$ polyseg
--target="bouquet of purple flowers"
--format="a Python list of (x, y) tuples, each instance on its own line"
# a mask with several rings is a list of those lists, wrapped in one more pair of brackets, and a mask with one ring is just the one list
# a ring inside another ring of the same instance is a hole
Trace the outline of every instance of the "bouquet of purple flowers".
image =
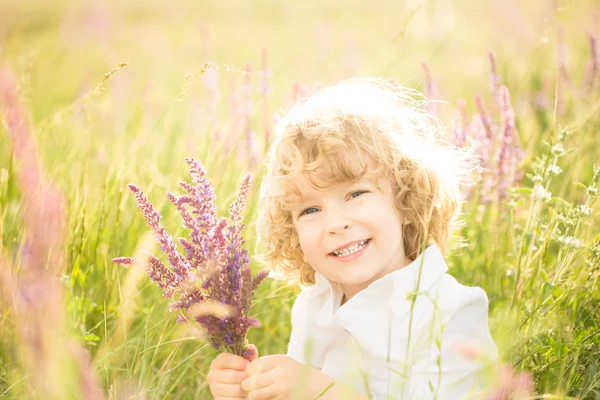
[(256, 355), (256, 348), (247, 345), (246, 334), (248, 327), (260, 327), (259, 321), (248, 316), (254, 291), (269, 272), (263, 270), (252, 278), (247, 249), (242, 248), (245, 243), (242, 236), (243, 225), (241, 214), (247, 200), (251, 177), (246, 174), (236, 199), (229, 208), (230, 224), (225, 217), (217, 220), (214, 191), (207, 179), (204, 167), (197, 160), (186, 158), (193, 180), (193, 186), (185, 182), (179, 183), (189, 195), (177, 196), (167, 193), (169, 199), (182, 215), (184, 227), (190, 230), (190, 239), (178, 238), (185, 252), (185, 256), (179, 253), (171, 237), (159, 223), (161, 217), (138, 186), (131, 184), (127, 186), (135, 195), (138, 205), (167, 258), (171, 268), (166, 267), (157, 257), (150, 255), (147, 260), (125, 257), (113, 258), (113, 262), (122, 264), (143, 263), (149, 276), (164, 292), (164, 296), (172, 300), (170, 311), (178, 310), (177, 322), (189, 322), (190, 317), (196, 320), (204, 329), (208, 340), (215, 349), (223, 348), (229, 352), (252, 360)]

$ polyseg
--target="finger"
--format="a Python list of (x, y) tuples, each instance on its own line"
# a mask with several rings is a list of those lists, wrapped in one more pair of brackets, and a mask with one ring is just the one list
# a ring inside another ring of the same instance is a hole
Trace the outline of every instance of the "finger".
[(258, 355), (258, 350), (254, 344), (249, 344), (244, 351), (245, 353), (245, 358), (251, 362), (258, 358), (259, 354)]
[(228, 353), (220, 353), (215, 359), (211, 368), (220, 369), (233, 369), (241, 371), (244, 371), (249, 363), (249, 361), (239, 356)]
[(272, 358), (268, 356), (264, 356), (266, 357), (261, 357), (256, 359), (248, 364), (245, 371), (251, 376), (259, 374), (270, 370), (274, 368), (276, 364)]
[(238, 400), (242, 399), (246, 400), (248, 399), (247, 394), (242, 397), (238, 397), (222, 396), (213, 397), (213, 400)]
[(266, 400), (277, 399), (279, 398), (276, 386), (272, 385), (255, 391), (250, 392), (248, 395), (248, 400)]
[(270, 386), (277, 381), (278, 377), (275, 370), (271, 370), (266, 372), (251, 376), (243, 380), (241, 384), (242, 389), (247, 392), (251, 392), (265, 388)]
[(235, 384), (239, 384), (249, 376), (246, 372), (237, 370), (229, 369), (225, 369), (223, 370), (218, 370), (218, 372), (214, 374), (213, 379), (215, 383)]
[(234, 397), (226, 396), (221, 396), (213, 397), (213, 400), (238, 400), (242, 399), (246, 400), (248, 399), (247, 394), (243, 397), (237, 397), (239, 396)]
[(225, 397), (242, 398), (246, 398), (247, 394), (241, 387), (241, 385), (237, 384), (214, 383), (210, 386), (210, 390), (214, 397)]

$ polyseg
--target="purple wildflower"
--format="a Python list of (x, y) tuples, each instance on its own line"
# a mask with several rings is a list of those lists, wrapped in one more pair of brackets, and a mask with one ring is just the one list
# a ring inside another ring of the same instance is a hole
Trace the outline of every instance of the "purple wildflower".
[(479, 166), (476, 172), (476, 180), (480, 187), (480, 198), (482, 202), (489, 202), (489, 198), (493, 187), (493, 182), (490, 175), (488, 173), (490, 166), (490, 159), (491, 145), (484, 124), (479, 114), (473, 116), (470, 124), (468, 130), (473, 140), (475, 153), (479, 159)]
[(495, 383), (487, 392), (485, 396), (485, 400), (501, 400), (515, 398), (528, 398), (533, 395), (535, 387), (531, 373), (527, 371), (516, 372), (510, 365), (503, 365), (496, 373)]
[(242, 355), (245, 358), (251, 361), (252, 361), (258, 357), (258, 352), (255, 346), (253, 345), (249, 345), (244, 351)]
[(265, 47), (262, 52), (262, 69), (260, 73), (260, 87), (259, 92), (262, 96), (263, 108), (263, 119), (265, 138), (265, 143), (267, 146), (271, 139), (273, 129), (269, 112), (268, 98), (272, 91), (272, 71), (268, 67), (268, 51)]
[(438, 115), (437, 109), (437, 105), (434, 101), (438, 95), (438, 92), (436, 83), (432, 77), (431, 71), (427, 63), (424, 62), (421, 64), (424, 71), (425, 76), (424, 89), (426, 97), (430, 101), (426, 104), (426, 108), (431, 114)]
[(450, 135), (449, 139), (455, 146), (460, 147), (464, 147), (466, 140), (467, 129), (466, 122), (467, 120), (466, 103), (464, 99), (460, 97), (457, 102), (458, 109), (450, 123), (449, 133)]
[(159, 223), (161, 217), (148, 200), (142, 191), (135, 184), (129, 184), (128, 187), (134, 194), (139, 207), (145, 218), (149, 227), (153, 229), (156, 238), (160, 245), (160, 249), (167, 255), (170, 264), (178, 279), (182, 279), (186, 278), (189, 269), (189, 265), (183, 256), (178, 253), (176, 247), (171, 237)]
[[(519, 143), (518, 133), (515, 122), (515, 113), (511, 103), (509, 90), (506, 86), (501, 84), (501, 79), (496, 70), (496, 61), (494, 55), (490, 52), (489, 59), (491, 67), (490, 84), (500, 118), (499, 124), (495, 122), (486, 109), (481, 98), (476, 95), (475, 102), (478, 113), (472, 117), (469, 125), (465, 101), (461, 98), (457, 103), (457, 111), (449, 126), (450, 139), (457, 147), (464, 147), (472, 143), (475, 153), (481, 161), (476, 176), (477, 182), (480, 186), (480, 195), (479, 200), (483, 203), (488, 203), (494, 200), (500, 200), (507, 197), (509, 188), (519, 182), (523, 177), (524, 173), (523, 169), (519, 167), (524, 156), (523, 150)], [(473, 193), (467, 193), (468, 197)]]
[(495, 56), (491, 51), (488, 56), (489, 56), (490, 68), (490, 86), (493, 94), (497, 102), (499, 102), (500, 95), (500, 88), (502, 81), (500, 76), (497, 71), (496, 61)]
[(479, 114), (481, 121), (482, 122), (488, 139), (492, 140), (494, 136), (494, 131), (493, 124), (492, 120), (487, 111), (480, 96), (476, 96), (475, 99), (476, 104)]
[(295, 103), (306, 97), (306, 96), (308, 92), (306, 85), (298, 82), (295, 82), (293, 86), (292, 98), (292, 102)]
[[(57, 388), (66, 366), (75, 361), (78, 368), (79, 378), (70, 389), (77, 387), (82, 389), (78, 398), (91, 399), (105, 399), (102, 388), (87, 355), (80, 345), (76, 343), (57, 349), (69, 334), (65, 329), (66, 323), (64, 311), (64, 286), (60, 281), (64, 264), (67, 214), (65, 196), (58, 186), (44, 175), (44, 171), (30, 127), (26, 109), (19, 99), (17, 80), (12, 71), (0, 68), (0, 119), (4, 120), (7, 132), (12, 142), (15, 161), (19, 166), (14, 175), (22, 193), (20, 208), (22, 219), (23, 243), (18, 255), (20, 260), (17, 264), (0, 253), (0, 300), (9, 307), (14, 325), (14, 339), (19, 343), (18, 361), (27, 378), (32, 393), (58, 394)], [(55, 357), (58, 351), (62, 357)]]
[[(164, 296), (172, 300), (170, 311), (182, 311), (184, 315), (177, 315), (177, 322), (188, 322), (195, 319), (206, 331), (208, 342), (217, 349), (221, 347), (237, 355), (252, 355), (246, 349), (246, 333), (248, 328), (261, 326), (257, 320), (248, 316), (254, 291), (267, 274), (264, 270), (252, 278), (247, 251), (244, 247), (242, 213), (248, 198), (250, 185), (250, 175), (244, 177), (237, 197), (229, 209), (230, 223), (226, 218), (216, 219), (216, 195), (207, 179), (204, 167), (196, 160), (187, 158), (194, 184), (182, 182), (182, 186), (188, 194), (180, 197), (168, 192), (168, 198), (181, 213), (184, 227), (190, 231), (190, 239), (178, 238), (186, 256), (179, 253), (171, 237), (159, 223), (161, 217), (139, 188), (135, 185), (129, 185), (130, 190), (135, 194), (136, 200), (149, 225), (153, 230), (162, 251), (166, 254), (170, 267), (165, 266), (157, 257), (149, 256), (147, 261), (124, 257), (114, 258), (113, 262), (122, 264), (145, 263), (147, 273), (156, 285), (163, 289)], [(198, 307), (198, 305), (216, 304), (227, 309), (226, 313), (205, 312), (211, 307)]]
[(588, 31), (588, 37), (590, 48), (590, 60), (586, 66), (586, 79), (585, 79), (587, 88), (590, 92), (594, 89), (596, 77), (598, 73), (599, 67), (598, 44), (598, 39), (596, 33), (592, 31)]
[(268, 51), (265, 47), (262, 50), (262, 69), (259, 73), (260, 80), (259, 81), (259, 94), (262, 96), (267, 96), (271, 93), (271, 89), (272, 73), (268, 66)]
[(568, 85), (570, 84), (570, 77), (567, 70), (567, 47), (565, 43), (564, 32), (564, 28), (559, 28), (557, 32), (557, 62), (561, 80)]
[(500, 108), (502, 124), (501, 129), (501, 149), (498, 162), (497, 169), (499, 175), (498, 180), (498, 193), (500, 199), (508, 197), (508, 188), (514, 183), (518, 163), (520, 163), (522, 156), (519, 152), (518, 139), (518, 133), (516, 129), (514, 111), (511, 104), (509, 91), (507, 87), (502, 85), (499, 90), (499, 97), (501, 101)]

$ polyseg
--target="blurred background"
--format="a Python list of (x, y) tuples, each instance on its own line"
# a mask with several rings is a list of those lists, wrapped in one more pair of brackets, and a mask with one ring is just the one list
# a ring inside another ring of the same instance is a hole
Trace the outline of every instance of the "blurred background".
[[(458, 146), (477, 141), (477, 119), (484, 120), (484, 104), (498, 138), (489, 138), (489, 153), (502, 160), (510, 154), (512, 173), (508, 177), (501, 164), (488, 164), (465, 208), (467, 223), (448, 262), (460, 282), (483, 287), (490, 297), (490, 326), (501, 351), (503, 373), (492, 374), (498, 393), (511, 392), (525, 381), (530, 398), (600, 398), (600, 309), (598, 212), (594, 202), (598, 192), (599, 116), (598, 2), (590, 0), (515, 0), (231, 1), (64, 1), (0, 0), (0, 200), (0, 301), (0, 398), (135, 398), (210, 399), (205, 378), (215, 351), (176, 322), (159, 290), (141, 270), (111, 263), (113, 257), (133, 255), (145, 250), (158, 256), (160, 251), (126, 186), (137, 183), (161, 213), (163, 223), (174, 237), (186, 235), (177, 211), (167, 199), (166, 191), (178, 191), (178, 181), (189, 180), (184, 157), (194, 157), (204, 164), (217, 194), (219, 214), (225, 215), (245, 171), (253, 175), (252, 193), (245, 211), (247, 248), (253, 253), (256, 193), (263, 171), (261, 163), (277, 120), (296, 101), (318, 88), (354, 76), (382, 76), (416, 89), (435, 102), (435, 111)], [(269, 277), (258, 290), (253, 313), (264, 325), (248, 334), (262, 355), (285, 353), (290, 330), (289, 311), (299, 289)]]

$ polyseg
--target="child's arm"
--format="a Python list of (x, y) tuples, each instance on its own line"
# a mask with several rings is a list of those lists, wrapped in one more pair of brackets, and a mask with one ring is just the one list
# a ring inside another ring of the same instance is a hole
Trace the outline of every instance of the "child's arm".
[(320, 395), (319, 400), (335, 400), (339, 399), (358, 400), (368, 400), (365, 396), (314, 368), (298, 362), (286, 355), (273, 355), (259, 358), (248, 365), (246, 372), (250, 376), (241, 383), (244, 391), (248, 392), (253, 400), (270, 399), (313, 399)]

